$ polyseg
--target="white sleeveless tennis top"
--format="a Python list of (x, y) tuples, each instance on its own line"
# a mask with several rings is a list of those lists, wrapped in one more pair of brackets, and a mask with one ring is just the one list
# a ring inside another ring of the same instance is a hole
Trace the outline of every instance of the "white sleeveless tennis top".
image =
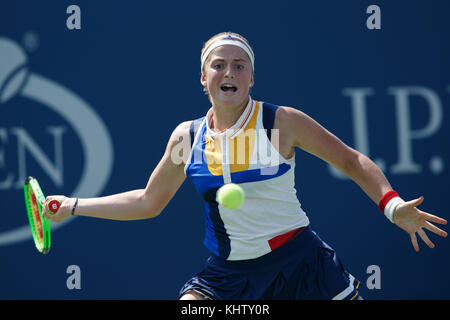
[[(296, 194), (294, 173), (295, 165), (295, 156), (287, 160), (278, 153), (274, 146), (278, 139), (278, 130), (272, 130), (275, 113), (277, 106), (253, 100), (249, 97), (249, 102), (241, 116), (232, 127), (221, 133), (216, 133), (209, 128), (212, 117), (212, 108), (205, 117), (193, 121), (191, 127), (191, 153), (185, 168), (186, 176), (190, 178), (204, 201), (206, 228), (204, 245), (215, 255), (228, 260), (243, 260), (256, 258), (272, 251), (290, 239), (299, 228), (309, 225), (308, 217), (302, 209)], [(216, 202), (216, 191), (223, 185), (231, 182), (239, 184), (245, 192), (245, 201), (238, 210), (227, 209)]]

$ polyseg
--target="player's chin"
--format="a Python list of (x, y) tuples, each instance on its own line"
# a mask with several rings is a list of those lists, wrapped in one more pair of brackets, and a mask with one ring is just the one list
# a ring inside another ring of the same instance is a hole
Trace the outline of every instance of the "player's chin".
[(219, 91), (217, 97), (219, 101), (223, 104), (235, 105), (238, 104), (242, 103), (243, 100), (247, 99), (247, 94), (243, 94), (243, 92), (239, 89), (235, 91), (222, 92), (224, 91)]

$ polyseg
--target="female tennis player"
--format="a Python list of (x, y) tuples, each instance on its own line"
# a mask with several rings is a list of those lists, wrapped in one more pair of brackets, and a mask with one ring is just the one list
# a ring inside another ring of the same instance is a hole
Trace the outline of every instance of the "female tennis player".
[[(448, 234), (431, 223), (446, 224), (446, 220), (417, 209), (424, 197), (405, 202), (391, 186), (379, 168), (367, 157), (348, 146), (310, 117), (297, 109), (255, 100), (250, 96), (250, 90), (254, 84), (254, 53), (248, 41), (238, 34), (228, 32), (215, 35), (205, 43), (201, 53), (201, 81), (212, 105), (204, 118), (181, 123), (173, 132), (161, 160), (150, 176), (146, 188), (103, 197), (83, 199), (54, 196), (47, 197), (46, 202), (56, 199), (62, 203), (56, 215), (50, 214), (44, 204), (44, 216), (57, 222), (73, 214), (78, 215), (119, 220), (147, 219), (157, 216), (165, 207), (188, 176), (205, 202), (206, 235), (204, 243), (211, 252), (204, 269), (189, 279), (179, 292), (179, 299), (361, 299), (358, 292), (359, 282), (344, 267), (334, 250), (321, 239), (309, 226), (309, 219), (301, 207), (294, 186), (295, 149), (299, 148), (327, 162), (347, 175), (375, 202), (390, 221), (408, 233), (415, 251), (419, 250), (416, 234), (431, 248), (435, 247), (425, 233), (424, 228), (445, 238)], [(242, 206), (235, 210), (226, 209), (216, 202), (217, 189), (229, 182), (240, 184), (247, 197)]]

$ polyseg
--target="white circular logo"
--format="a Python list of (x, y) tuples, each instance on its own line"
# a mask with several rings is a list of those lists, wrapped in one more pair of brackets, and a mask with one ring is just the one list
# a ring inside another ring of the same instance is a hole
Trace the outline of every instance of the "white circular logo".
[[(45, 106), (60, 116), (70, 124), (80, 140), (84, 154), (84, 165), (80, 179), (72, 193), (78, 197), (92, 197), (100, 194), (107, 182), (111, 173), (113, 162), (113, 150), (112, 141), (107, 129), (102, 120), (89, 105), (87, 102), (69, 89), (41, 75), (30, 72), (27, 68), (27, 57), (23, 49), (15, 42), (7, 38), (0, 37), (0, 50), (1, 54), (0, 65), (0, 107), (16, 95), (32, 100)], [(28, 224), (14, 229), (0, 232), (0, 246), (7, 245), (30, 239), (32, 235)], [(76, 217), (72, 217), (60, 223), (51, 225), (53, 229), (58, 229), (71, 221)]]

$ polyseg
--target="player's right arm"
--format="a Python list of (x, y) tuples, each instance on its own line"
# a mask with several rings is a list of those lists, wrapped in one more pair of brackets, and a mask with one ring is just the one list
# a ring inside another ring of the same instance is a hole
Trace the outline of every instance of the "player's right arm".
[[(184, 167), (189, 150), (185, 149), (190, 147), (190, 143), (185, 142), (190, 141), (189, 132), (190, 121), (179, 124), (173, 132), (167, 145), (164, 155), (150, 176), (145, 189), (139, 189), (102, 197), (79, 199), (75, 210), (75, 215), (117, 220), (135, 220), (151, 218), (158, 216), (173, 197), (185, 179)], [(43, 212), (44, 216), (58, 223), (71, 215), (76, 199), (62, 196), (48, 196), (43, 206)], [(49, 213), (47, 209), (47, 203), (53, 199), (55, 199), (61, 202), (61, 206), (56, 214)]]

